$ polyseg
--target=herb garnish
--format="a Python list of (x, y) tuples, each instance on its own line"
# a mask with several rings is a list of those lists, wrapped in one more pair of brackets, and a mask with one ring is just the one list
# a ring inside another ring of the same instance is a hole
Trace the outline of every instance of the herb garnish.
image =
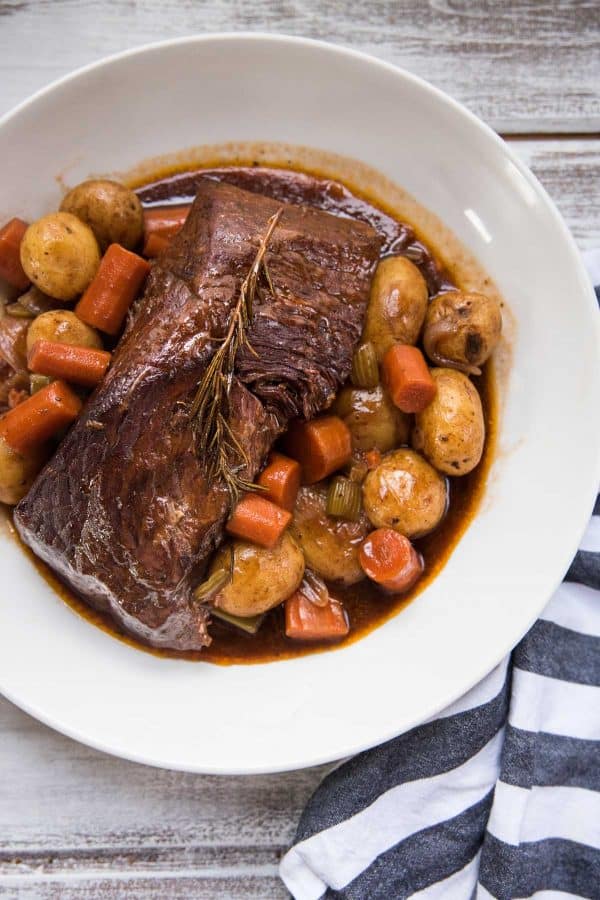
[(236, 438), (229, 423), (229, 398), (233, 381), (236, 356), (239, 350), (244, 347), (255, 353), (249, 341), (247, 332), (253, 316), (253, 306), (260, 285), (261, 275), (265, 280), (267, 289), (273, 294), (273, 286), (264, 260), (269, 241), (283, 211), (279, 209), (269, 220), (267, 229), (260, 242), (258, 250), (248, 273), (241, 285), (238, 299), (232, 313), (228, 328), (220, 346), (213, 356), (203, 376), (191, 406), (191, 414), (197, 451), (207, 462), (209, 479), (219, 478), (224, 481), (229, 492), (232, 507), (237, 503), (240, 491), (256, 490), (258, 486), (240, 476), (240, 472), (248, 462), (248, 457)]

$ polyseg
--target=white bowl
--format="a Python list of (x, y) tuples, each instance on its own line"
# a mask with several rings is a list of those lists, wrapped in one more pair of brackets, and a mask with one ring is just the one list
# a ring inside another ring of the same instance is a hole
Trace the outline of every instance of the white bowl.
[(538, 615), (567, 568), (586, 523), (598, 482), (600, 385), (597, 306), (573, 241), (546, 192), (504, 144), (466, 109), (414, 76), (361, 54), (305, 39), (240, 34), (200, 37), (145, 47), (88, 67), (42, 91), (0, 121), (0, 156), (3, 162), (0, 220), (16, 214), (29, 219), (57, 206), (60, 173), (71, 185), (90, 174), (130, 169), (143, 159), (201, 144), (231, 141), (286, 141), (356, 157), (404, 187), (445, 222), (489, 271), (507, 300), (517, 322), (512, 371), (503, 413), (500, 446), (483, 506), (441, 574), (405, 611), (360, 641), (341, 650), (266, 665), (221, 667), (158, 658), (124, 645), (77, 616), (59, 600), (9, 538), (2, 538), (0, 690), (12, 701), (51, 726), (94, 747), (149, 764), (198, 772), (243, 773), (283, 770), (334, 760), (389, 738), (428, 718), (466, 691), (506, 654)]

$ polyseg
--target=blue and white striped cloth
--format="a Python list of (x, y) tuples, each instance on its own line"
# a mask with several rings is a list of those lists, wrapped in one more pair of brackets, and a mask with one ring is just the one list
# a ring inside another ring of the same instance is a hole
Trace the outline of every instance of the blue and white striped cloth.
[[(296, 900), (315, 900), (324, 896), (341, 900), (399, 900), (410, 897), (422, 900), (511, 900), (579, 897), (600, 899), (600, 536), (600, 495), (584, 539), (565, 579), (538, 620), (509, 657), (470, 692), (432, 721), (348, 761), (326, 778), (305, 809), (293, 845), (281, 862), (280, 875)], [(600, 251), (586, 259), (594, 285), (600, 285)]]

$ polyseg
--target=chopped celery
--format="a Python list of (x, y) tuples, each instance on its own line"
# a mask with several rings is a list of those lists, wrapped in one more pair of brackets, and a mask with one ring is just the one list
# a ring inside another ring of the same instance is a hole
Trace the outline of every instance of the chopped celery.
[(338, 476), (332, 480), (328, 489), (326, 511), (328, 515), (333, 517), (352, 521), (356, 521), (360, 515), (361, 507), (361, 488), (359, 484), (344, 477)]
[(211, 607), (211, 612), (213, 616), (227, 623), (235, 626), (250, 634), (255, 635), (259, 629), (265, 617), (265, 613), (249, 617), (241, 617), (233, 615), (215, 607)]
[(376, 354), (374, 346), (371, 342), (366, 342), (358, 346), (354, 352), (352, 362), (351, 379), (354, 386), (362, 388), (373, 388), (377, 386), (379, 382), (379, 372)]

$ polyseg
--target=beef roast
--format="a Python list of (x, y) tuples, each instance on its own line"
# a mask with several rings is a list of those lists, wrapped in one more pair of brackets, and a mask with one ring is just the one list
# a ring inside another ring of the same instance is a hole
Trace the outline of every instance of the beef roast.
[(254, 352), (239, 351), (229, 406), (229, 423), (248, 460), (243, 475), (253, 480), (273, 442), (294, 416), (310, 417), (327, 406), (348, 374), (354, 345), (359, 337), (372, 274), (378, 258), (380, 240), (371, 227), (306, 207), (289, 205), (230, 186), (207, 182), (201, 184), (185, 226), (151, 271), (143, 298), (139, 302), (104, 381), (89, 400), (82, 415), (15, 512), (15, 522), (24, 541), (87, 603), (111, 614), (121, 628), (150, 645), (176, 649), (198, 649), (210, 642), (207, 632), (208, 612), (191, 600), (191, 587), (202, 579), (209, 557), (221, 541), (230, 503), (225, 485), (209, 476), (207, 462), (198, 456), (190, 414), (191, 403), (204, 371), (227, 328), (240, 289), (273, 213), (284, 208), (265, 255), (274, 291), (260, 292), (249, 335)]

